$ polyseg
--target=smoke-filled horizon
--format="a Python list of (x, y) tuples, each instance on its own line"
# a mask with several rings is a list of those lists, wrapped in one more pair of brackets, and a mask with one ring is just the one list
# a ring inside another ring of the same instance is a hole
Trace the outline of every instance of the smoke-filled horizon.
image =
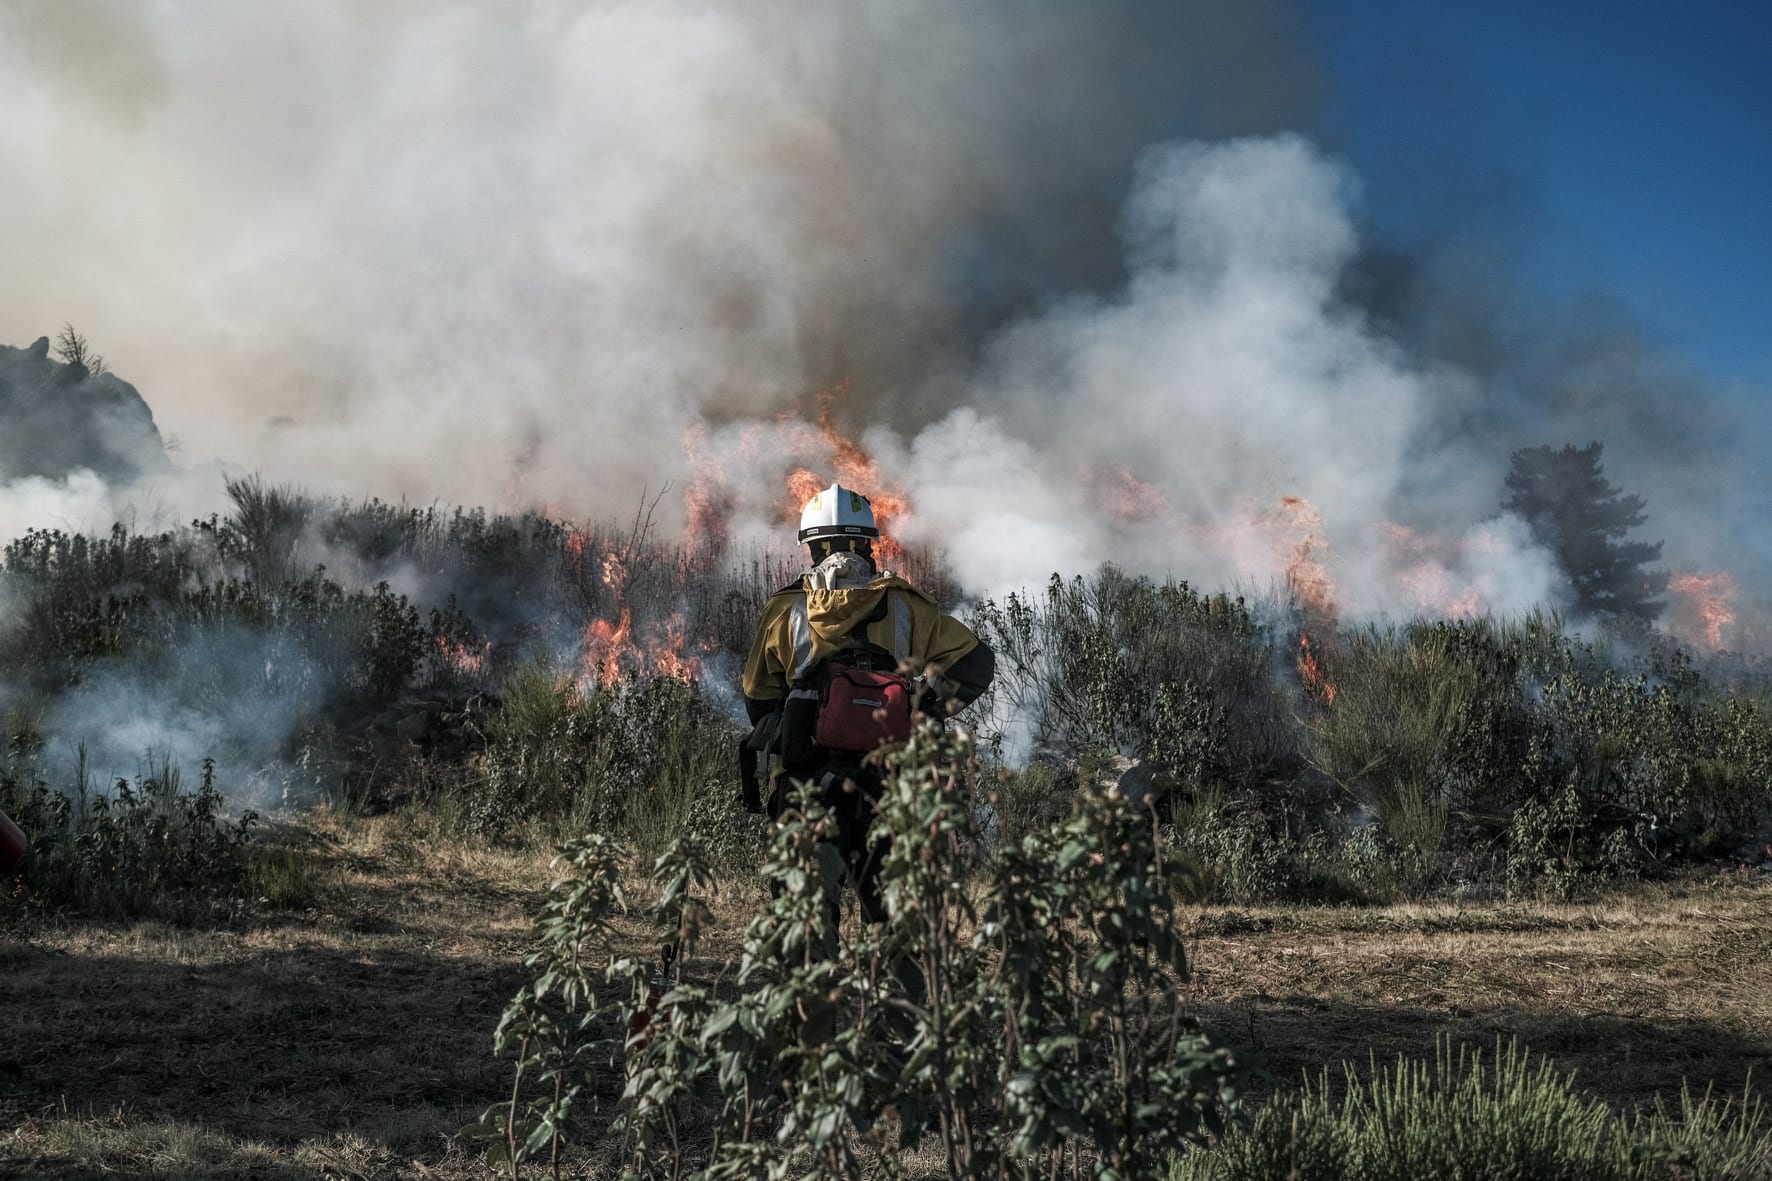
[[(1669, 566), (1757, 574), (1766, 514), (1716, 399), (1602, 307), (1538, 308), (1514, 299), (1505, 258), (1434, 251), (1387, 270), (1361, 231), (1360, 182), (1313, 133), (1317, 80), (1307, 39), (1288, 5), (1131, 0), (1092, 6), (760, 3), (725, 9), (679, 0), (644, 5), (18, 5), (0, 11), (0, 188), (8, 193), (0, 266), (0, 338), (22, 344), (71, 320), (143, 391), (188, 473), (147, 490), (183, 513), (222, 506), (218, 464), (330, 492), (621, 517), (666, 483), (705, 497), (737, 540), (780, 533), (785, 477), (822, 459), (814, 399), (841, 386), (834, 421), (873, 453), (883, 485), (904, 492), (903, 538), (945, 548), (963, 587), (982, 594), (1103, 562), (1209, 584), (1273, 584), (1302, 558), (1322, 568), (1345, 615), (1523, 609), (1555, 599), (1557, 571), (1520, 522), (1497, 514), (1508, 453), (1523, 445), (1603, 440), (1613, 481), (1645, 496)], [(141, 490), (13, 480), (0, 471), (0, 522), (140, 509)], [(696, 506), (669, 502), (670, 526), (690, 523)]]

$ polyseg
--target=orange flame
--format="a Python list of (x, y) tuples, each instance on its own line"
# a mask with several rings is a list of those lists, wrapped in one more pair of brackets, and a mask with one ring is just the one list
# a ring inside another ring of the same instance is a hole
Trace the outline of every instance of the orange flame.
[(1325, 677), (1312, 645), (1309, 635), (1301, 630), (1299, 636), (1300, 646), (1298, 665), (1302, 684), (1308, 694), (1321, 696), (1326, 706), (1333, 706), (1337, 693), (1335, 685)]
[(1458, 619), (1478, 616), (1485, 611), (1487, 604), (1482, 588), (1474, 584), (1461, 585), (1453, 570), (1466, 549), (1481, 550), (1488, 547), (1483, 542), (1448, 541), (1430, 536), (1400, 523), (1385, 521), (1376, 526), (1376, 534), (1383, 544), (1394, 584), (1414, 600), (1415, 607), (1448, 619)]
[(787, 479), (787, 497), (784, 503), (784, 509), (797, 521), (804, 505), (815, 495), (827, 486), (827, 481), (816, 473), (804, 468), (799, 468), (792, 472)]
[(875, 557), (882, 563), (903, 561), (904, 548), (891, 534), (891, 523), (907, 511), (910, 503), (903, 490), (883, 480), (877, 462), (865, 448), (842, 433), (834, 422), (838, 403), (850, 390), (847, 380), (818, 395), (818, 441), (829, 450), (834, 480), (808, 467), (797, 467), (788, 477), (782, 516), (796, 523), (804, 504), (834, 481), (867, 497), (882, 535), (874, 544)]
[[(1712, 652), (1722, 649), (1722, 628), (1736, 621), (1734, 604), (1739, 592), (1739, 587), (1733, 577), (1725, 572), (1687, 572), (1670, 577), (1667, 588), (1683, 599), (1681, 614), (1691, 621), (1703, 624), (1704, 645)], [(1679, 635), (1687, 630), (1684, 626), (1670, 623), (1670, 630)]]
[(437, 642), (443, 662), (458, 673), (467, 676), (478, 676), (485, 671), (492, 649), (491, 641), (485, 641), (476, 648), (462, 642), (452, 641), (443, 636), (437, 636)]
[(579, 683), (585, 685), (611, 682), (625, 675), (658, 674), (692, 682), (700, 676), (700, 660), (684, 654), (686, 630), (680, 617), (674, 616), (660, 627), (647, 629), (644, 642), (636, 642), (631, 608), (622, 606), (617, 622), (604, 619), (593, 620), (586, 628), (579, 665)]
[[(625, 675), (659, 674), (692, 681), (700, 675), (700, 661), (685, 655), (687, 628), (681, 616), (675, 613), (663, 622), (636, 627), (633, 610), (625, 598), (631, 574), (623, 554), (605, 550), (600, 561), (600, 579), (610, 592), (612, 617), (596, 618), (586, 625), (580, 645), (577, 680), (581, 687), (613, 681)], [(588, 557), (588, 535), (575, 533), (567, 537), (568, 550), (581, 566)]]
[(580, 662), (581, 680), (604, 681), (618, 677), (623, 669), (624, 662), (631, 666), (640, 653), (631, 643), (632, 627), (631, 610), (624, 606), (620, 609), (619, 622), (614, 623), (605, 619), (594, 620), (587, 626), (583, 640), (583, 651)]
[(610, 552), (605, 554), (602, 564), (602, 580), (605, 586), (612, 590), (617, 598), (621, 597), (627, 581), (627, 572), (625, 564), (619, 555)]
[(1124, 524), (1134, 524), (1167, 516), (1170, 511), (1169, 499), (1158, 485), (1141, 480), (1128, 468), (1121, 466), (1106, 473), (1086, 464), (1081, 473), (1083, 481), (1092, 491), (1094, 499), (1110, 514)]
[(652, 653), (651, 661), (653, 670), (663, 675), (686, 681), (695, 681), (700, 675), (700, 661), (684, 655), (686, 631), (680, 618), (674, 615), (667, 625), (660, 643)]
[(731, 491), (724, 485), (718, 465), (705, 448), (706, 427), (698, 422), (685, 429), (683, 447), (693, 473), (684, 493), (687, 550), (701, 558), (719, 556), (726, 551), (730, 538), (730, 521), (733, 505)]
[(1334, 587), (1324, 560), (1329, 556), (1324, 518), (1313, 503), (1301, 497), (1283, 496), (1278, 505), (1263, 515), (1262, 522), (1289, 549), (1285, 556), (1287, 584), (1307, 619), (1330, 621), (1336, 617)]

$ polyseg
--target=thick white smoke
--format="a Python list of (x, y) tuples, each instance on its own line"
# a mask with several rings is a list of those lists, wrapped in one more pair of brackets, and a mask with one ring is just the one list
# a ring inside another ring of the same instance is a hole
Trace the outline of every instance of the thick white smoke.
[(32, 528), (56, 528), (73, 533), (99, 531), (108, 528), (115, 518), (118, 510), (105, 483), (91, 470), (81, 469), (60, 480), (41, 477), (25, 477), (0, 483), (0, 539), (13, 540)]
[[(1554, 569), (1517, 523), (1482, 528), (1480, 543), (1437, 556), (1399, 549), (1393, 517), (1422, 518), (1455, 536), (1491, 505), (1400, 505), (1396, 498), (1412, 465), (1433, 465), (1453, 484), (1494, 457), (1448, 444), (1424, 452), (1420, 432), (1440, 401), (1462, 394), (1463, 378), (1420, 370), (1337, 299), (1337, 285), (1356, 248), (1350, 176), (1297, 136), (1154, 148), (1143, 160), (1122, 221), (1130, 280), (1110, 296), (1072, 299), (1009, 328), (993, 345), (969, 406), (921, 434), (910, 449), (917, 513), (912, 536), (956, 539), (955, 558), (964, 583), (990, 587), (1038, 580), (1052, 570), (1107, 560), (1220, 585), (1237, 580), (1278, 581), (1308, 541), (1333, 578), (1337, 606), (1357, 614), (1520, 609), (1551, 589)], [(1143, 502), (1126, 506), (1090, 494), (1091, 474), (1119, 470), (1156, 487)], [(1287, 497), (1306, 500), (1323, 519), (1320, 537), (1280, 510)]]
[[(842, 376), (903, 400), (942, 362), (981, 265), (1012, 264), (1031, 278), (1093, 265), (1081, 226), (1138, 142), (1175, 117), (1177, 88), (1212, 72), (1214, 51), (1272, 17), (1259, 4), (1118, 2), (1111, 20), (1081, 9), (877, 0), (840, 6), (786, 0), (722, 7), (696, 1), (380, 4), (317, 0), (295, 4), (27, 4), (0, 8), (0, 190), (7, 194), (0, 272), (30, 279), (0, 284), (0, 324), (21, 340), (72, 319), (141, 387), (189, 454), (220, 457), (307, 486), (481, 503), (540, 501), (587, 514), (631, 507), (642, 488), (686, 476), (680, 436), (693, 421), (781, 411)], [(1225, 88), (1225, 106), (1289, 68), (1283, 43), (1268, 44), (1275, 63)], [(1208, 121), (1228, 127), (1263, 116), (1240, 110)]]
[[(695, 486), (697, 458), (718, 462), (739, 540), (780, 528), (782, 416), (842, 378), (854, 383), (840, 415), (913, 497), (907, 536), (947, 547), (968, 585), (984, 591), (1105, 560), (1209, 583), (1278, 581), (1307, 542), (1349, 613), (1524, 605), (1552, 584), (1545, 558), (1493, 512), (1506, 451), (1537, 436), (1501, 440), (1453, 430), (1492, 395), (1461, 374), (1408, 358), (1338, 295), (1358, 246), (1354, 179), (1303, 138), (1262, 133), (1309, 120), (1311, 76), (1282, 4), (1124, 0), (1102, 5), (776, 0), (722, 8), (693, 1), (232, 4), (71, 2), (0, 7), (0, 272), (29, 278), (0, 285), (0, 335), (21, 342), (73, 320), (144, 393), (187, 459), (225, 461), (321, 491), (628, 514), (648, 488)], [(8, 520), (71, 512), (34, 485)], [(1320, 536), (1282, 504), (1301, 496), (1321, 514)], [(1181, 128), (1218, 140), (1148, 148)]]

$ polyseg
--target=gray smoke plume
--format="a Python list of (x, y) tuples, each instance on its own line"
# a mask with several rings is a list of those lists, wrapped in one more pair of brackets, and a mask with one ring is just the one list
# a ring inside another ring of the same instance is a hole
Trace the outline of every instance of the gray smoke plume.
[(1279, 8), (1211, 0), (1181, 5), (1138, 0), (1101, 6), (872, 2), (837, 6), (785, 0), (724, 8), (670, 0), (645, 6), (606, 3), (184, 6), (28, 5), (0, 9), (0, 188), (9, 193), (0, 269), (30, 279), (0, 288), (0, 325), (78, 322), (144, 388), (185, 448), (321, 488), (484, 503), (542, 501), (587, 514), (629, 508), (643, 487), (685, 477), (680, 435), (691, 422), (784, 412), (842, 377), (903, 413), (930, 396), (929, 376), (961, 364), (972, 333), (1043, 291), (1112, 276), (1111, 215), (1130, 159), (1178, 120), (1211, 135), (1297, 122), (1306, 72)]
[[(1360, 616), (1451, 610), (1519, 611), (1545, 599), (1554, 571), (1517, 522), (1487, 522), (1491, 505), (1454, 496), (1406, 504), (1400, 495), (1413, 468), (1430, 467), (1455, 494), (1484, 483), (1493, 455), (1477, 441), (1433, 438), (1429, 427), (1443, 406), (1476, 396), (1468, 375), (1418, 364), (1338, 296), (1340, 278), (1356, 252), (1353, 177), (1298, 136), (1155, 147), (1141, 160), (1122, 224), (1129, 279), (1119, 291), (1063, 301), (999, 334), (975, 386), (974, 404), (913, 440), (908, 463), (923, 488), (914, 535), (957, 536), (962, 573), (971, 584), (1000, 585), (1040, 578), (1048, 546), (1024, 547), (1028, 515), (1064, 529), (1056, 548), (1074, 559), (1110, 560), (1221, 585), (1239, 579), (1281, 584), (1306, 550), (1330, 571), (1335, 606)], [(978, 451), (995, 456), (1008, 471), (967, 462)], [(1417, 539), (1424, 528), (1442, 541), (1430, 547)]]

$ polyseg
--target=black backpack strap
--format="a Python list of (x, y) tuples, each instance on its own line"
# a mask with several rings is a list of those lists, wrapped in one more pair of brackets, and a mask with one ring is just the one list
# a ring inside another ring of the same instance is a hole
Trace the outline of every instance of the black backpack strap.
[(866, 617), (858, 622), (849, 632), (848, 639), (851, 644), (868, 646), (867, 630), (871, 625), (886, 620), (890, 607), (888, 595), (882, 594), (879, 602), (874, 610)]
[(891, 610), (890, 596), (884, 593), (874, 611), (855, 625), (847, 635), (845, 647), (831, 658), (849, 665), (877, 672), (897, 671), (899, 661), (893, 652), (868, 640), (867, 631), (873, 624), (885, 621)]

